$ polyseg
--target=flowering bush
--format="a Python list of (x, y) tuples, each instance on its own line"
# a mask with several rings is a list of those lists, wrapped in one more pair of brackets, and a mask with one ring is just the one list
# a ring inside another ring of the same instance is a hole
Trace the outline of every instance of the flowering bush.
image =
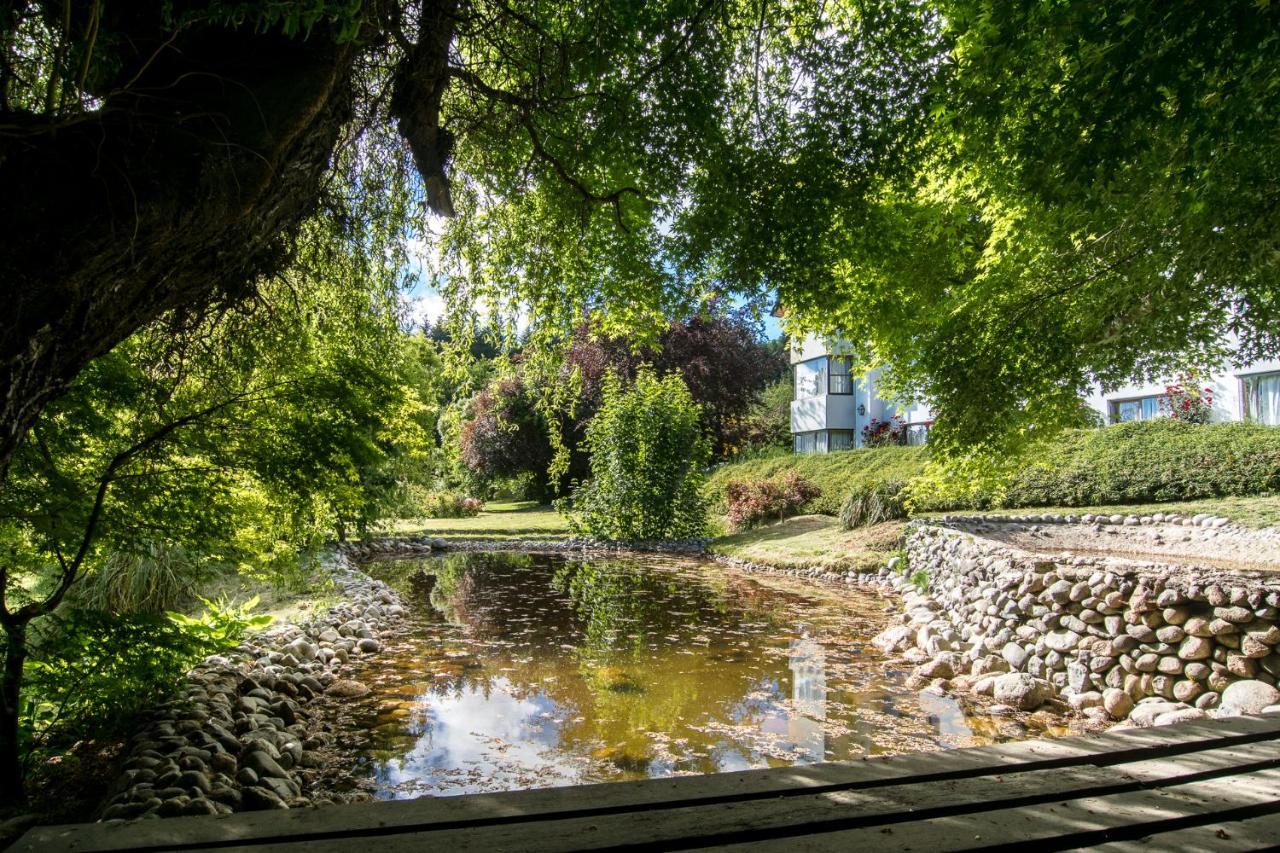
[(426, 516), (432, 518), (453, 518), (474, 517), (480, 512), (484, 505), (481, 500), (451, 491), (442, 491), (429, 494), (424, 501)]
[(1190, 423), (1205, 424), (1209, 423), (1212, 411), (1213, 399), (1212, 388), (1198, 385), (1198, 376), (1193, 374), (1180, 377), (1178, 382), (1166, 386), (1166, 394), (1160, 398), (1160, 405), (1163, 412), (1171, 418)]
[(905, 445), (907, 441), (906, 424), (900, 416), (895, 415), (886, 420), (873, 419), (862, 429), (863, 447), (878, 447), (894, 445)]
[(796, 514), (802, 506), (820, 495), (820, 490), (808, 479), (793, 471), (788, 471), (779, 477), (752, 481), (730, 482), (725, 489), (725, 499), (729, 524), (733, 530), (743, 530), (757, 525), (767, 520), (780, 519)]

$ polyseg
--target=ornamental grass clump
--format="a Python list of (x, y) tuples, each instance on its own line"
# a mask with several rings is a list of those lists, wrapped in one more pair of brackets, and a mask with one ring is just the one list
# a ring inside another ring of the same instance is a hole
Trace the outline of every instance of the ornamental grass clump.
[(788, 471), (778, 477), (755, 480), (730, 482), (725, 489), (725, 498), (728, 522), (732, 530), (738, 531), (750, 528), (770, 520), (779, 520), (799, 513), (803, 507), (822, 493), (811, 481), (794, 471)]
[(634, 383), (626, 385), (613, 373), (604, 381), (601, 407), (588, 426), (585, 443), (589, 454), (591, 479), (575, 489), (567, 514), (574, 531), (600, 540), (626, 542), (694, 539), (707, 532), (707, 508), (701, 493), (709, 449), (700, 424), (701, 412), (681, 378), (673, 373), (660, 378), (645, 366), (637, 372)]
[(858, 487), (847, 497), (841, 509), (840, 518), (844, 529), (851, 529), (870, 526), (891, 520), (905, 518), (908, 514), (904, 501), (904, 484), (900, 481), (868, 482)]

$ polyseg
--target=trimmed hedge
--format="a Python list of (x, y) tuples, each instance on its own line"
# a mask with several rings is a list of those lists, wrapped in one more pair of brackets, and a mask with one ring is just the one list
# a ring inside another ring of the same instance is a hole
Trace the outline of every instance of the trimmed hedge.
[[(774, 477), (792, 470), (811, 480), (822, 492), (804, 507), (805, 512), (839, 515), (843, 504), (851, 495), (867, 493), (868, 487), (889, 483), (909, 484), (915, 512), (969, 508), (1063, 507), (1180, 501), (1203, 498), (1280, 494), (1280, 428), (1244, 423), (1198, 425), (1163, 418), (1092, 429), (1069, 430), (1029, 449), (1004, 480), (1000, 495), (983, 485), (976, 496), (970, 488), (963, 500), (949, 493), (944, 481), (936, 488), (911, 488), (938, 480), (938, 471), (921, 478), (929, 459), (926, 447), (888, 447), (806, 455), (786, 453), (724, 465), (710, 476), (705, 493), (723, 511), (725, 486), (732, 481)], [(940, 478), (973, 487), (977, 480), (953, 472)]]
[(720, 513), (725, 511), (725, 490), (729, 483), (737, 481), (754, 481), (772, 478), (789, 471), (793, 471), (810, 480), (821, 492), (803, 507), (803, 512), (838, 515), (848, 495), (861, 486), (892, 481), (907, 482), (922, 472), (929, 458), (927, 448), (920, 446), (895, 446), (801, 455), (784, 451), (772, 456), (725, 464), (712, 472), (704, 488), (704, 493)]
[(1280, 428), (1244, 423), (1198, 425), (1163, 418), (1154, 420), (1124, 423), (1100, 429), (1068, 431), (1031, 450), (1008, 482), (1000, 505), (1010, 507), (1041, 506), (1077, 506), (1159, 502), (1213, 497), (1258, 495), (1280, 491)]

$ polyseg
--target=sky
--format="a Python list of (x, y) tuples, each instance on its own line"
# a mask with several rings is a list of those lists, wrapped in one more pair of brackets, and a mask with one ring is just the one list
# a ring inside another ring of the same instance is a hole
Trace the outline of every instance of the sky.
[[(445, 312), (445, 299), (431, 284), (430, 276), (426, 271), (433, 256), (434, 247), (430, 239), (416, 238), (408, 242), (409, 270), (417, 275), (416, 284), (402, 295), (406, 317), (411, 328), (423, 328), (426, 324), (436, 324)], [(778, 319), (767, 314), (764, 318), (764, 328), (766, 339), (776, 339), (782, 332)], [(525, 324), (519, 317), (517, 323), (521, 332)]]

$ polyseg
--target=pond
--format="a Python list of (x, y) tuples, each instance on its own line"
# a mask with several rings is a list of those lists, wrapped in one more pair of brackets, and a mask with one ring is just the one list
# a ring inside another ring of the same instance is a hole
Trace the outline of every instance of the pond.
[(519, 789), (840, 760), (875, 754), (966, 746), (1029, 735), (1022, 723), (966, 712), (955, 699), (906, 689), (907, 668), (889, 664), (868, 641), (888, 622), (889, 600), (867, 592), (831, 592), (744, 575), (709, 561), (655, 557), (589, 558), (509, 553), (461, 553), (368, 564), (365, 569), (399, 589), (413, 612), (407, 628), (351, 674), (372, 688), (372, 694), (344, 705), (344, 742), (360, 786), (381, 799)]

